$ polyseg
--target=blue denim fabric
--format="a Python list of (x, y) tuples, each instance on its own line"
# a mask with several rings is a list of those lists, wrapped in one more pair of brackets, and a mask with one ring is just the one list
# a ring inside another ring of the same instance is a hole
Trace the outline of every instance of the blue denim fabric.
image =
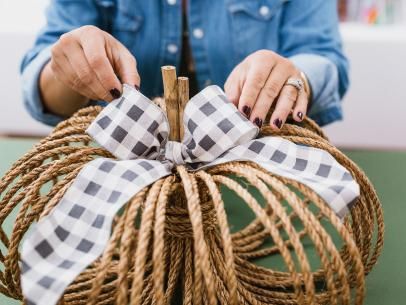
[[(224, 85), (226, 79), (232, 69), (248, 55), (260, 49), (269, 49), (291, 59), (308, 77), (313, 93), (312, 106), (308, 114), (322, 126), (342, 118), (341, 99), (348, 87), (348, 63), (342, 51), (341, 40), (338, 29), (337, 4), (335, 0), (219, 0), (213, 1), (193, 0), (188, 2), (188, 20), (190, 32), (190, 41), (200, 90), (210, 84)], [(47, 124), (53, 125), (63, 119), (44, 111), (38, 87), (38, 79), (42, 68), (50, 60), (50, 47), (62, 34), (84, 25), (94, 25), (110, 33), (123, 43), (136, 57), (141, 78), (141, 92), (150, 97), (161, 95), (163, 90), (160, 69), (161, 65), (175, 65), (179, 68), (182, 32), (182, 0), (52, 0), (46, 12), (47, 23), (38, 36), (33, 48), (26, 53), (21, 65), (21, 69), (25, 104), (33, 117)]]

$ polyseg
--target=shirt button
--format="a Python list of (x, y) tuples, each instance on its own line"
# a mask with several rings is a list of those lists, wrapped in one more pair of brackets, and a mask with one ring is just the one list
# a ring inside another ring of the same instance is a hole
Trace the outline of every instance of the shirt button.
[(168, 52), (172, 54), (175, 54), (178, 50), (178, 46), (174, 44), (169, 44), (167, 47)]
[(175, 5), (177, 1), (178, 0), (167, 0), (168, 4), (171, 5)]
[(203, 30), (201, 28), (197, 28), (193, 30), (193, 36), (198, 39), (199, 39), (203, 38), (204, 34)]
[(265, 6), (261, 6), (259, 10), (260, 15), (264, 16), (264, 17), (268, 15), (270, 12), (270, 11), (269, 7), (264, 5)]

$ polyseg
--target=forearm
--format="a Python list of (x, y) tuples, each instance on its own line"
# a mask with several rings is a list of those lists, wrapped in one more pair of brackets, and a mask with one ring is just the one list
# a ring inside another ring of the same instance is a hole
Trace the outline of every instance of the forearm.
[(83, 107), (88, 103), (89, 99), (85, 97), (74, 91), (70, 88), (54, 77), (53, 71), (52, 71), (50, 63), (47, 63), (44, 67), (40, 75), (39, 84), (42, 100), (45, 108), (47, 112), (63, 117), (68, 117), (70, 116), (79, 109)]
[(342, 111), (340, 101), (347, 89), (349, 84), (348, 77), (348, 62), (343, 52), (341, 39), (339, 31), (336, 1), (316, 0), (303, 0), (299, 1), (287, 1), (285, 7), (280, 34), (284, 38), (280, 47), (280, 53), (291, 60), (297, 68), (304, 72), (308, 78), (312, 91), (312, 98), (309, 112), (309, 116), (315, 120), (320, 125), (326, 125), (342, 118)]

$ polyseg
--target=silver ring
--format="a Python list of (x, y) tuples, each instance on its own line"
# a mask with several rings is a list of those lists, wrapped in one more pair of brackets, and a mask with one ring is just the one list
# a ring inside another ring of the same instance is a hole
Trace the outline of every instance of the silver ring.
[(301, 79), (297, 78), (289, 78), (285, 84), (285, 86), (289, 86), (288, 85), (295, 87), (299, 92), (300, 93), (304, 88), (304, 83)]

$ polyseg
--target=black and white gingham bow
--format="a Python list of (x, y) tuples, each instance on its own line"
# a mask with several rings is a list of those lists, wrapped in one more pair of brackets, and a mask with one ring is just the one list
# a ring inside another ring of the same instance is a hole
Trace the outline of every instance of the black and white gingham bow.
[(341, 218), (345, 215), (349, 206), (359, 194), (359, 187), (347, 170), (325, 151), (296, 144), (278, 137), (267, 137), (256, 139), (258, 128), (249, 121), (228, 101), (220, 88), (216, 86), (208, 87), (190, 100), (185, 109), (184, 116), (185, 136), (182, 143), (168, 141), (169, 126), (165, 113), (142, 94), (129, 86), (125, 86), (123, 96), (109, 104), (98, 116), (87, 131), (99, 144), (111, 152), (118, 160), (99, 158), (88, 163), (80, 172), (57, 206), (45, 217), (40, 220), (22, 246), (22, 290), (28, 304), (55, 305), (66, 288), (84, 269), (101, 255), (108, 241), (114, 216), (122, 206), (144, 187), (165, 176), (170, 175), (175, 164), (184, 164), (190, 170), (194, 170), (236, 160), (247, 160), (255, 162), (265, 169), (275, 174), (298, 181), (310, 187), (322, 197)]

